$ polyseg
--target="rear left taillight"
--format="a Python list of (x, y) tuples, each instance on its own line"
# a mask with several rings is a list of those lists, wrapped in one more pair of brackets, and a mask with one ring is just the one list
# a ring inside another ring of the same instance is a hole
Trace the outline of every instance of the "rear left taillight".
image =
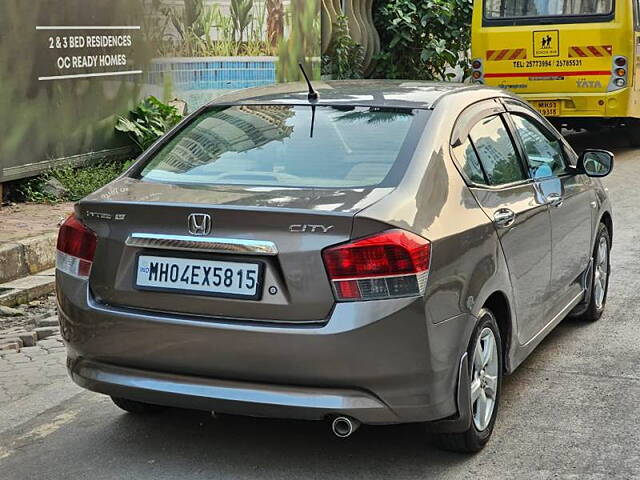
[(334, 288), (335, 295), (339, 301), (351, 301), (416, 296), (424, 293), (430, 263), (431, 245), (429, 241), (415, 234), (398, 229), (394, 229), (359, 239), (349, 243), (327, 248), (323, 252), (323, 258), (326, 269)]
[(57, 243), (56, 268), (61, 271), (68, 274), (85, 279), (89, 277), (90, 272), (95, 253), (96, 243), (96, 236), (94, 232), (89, 229), (83, 224), (73, 214), (67, 218), (60, 228)]
[(471, 64), (472, 70), (471, 76), (473, 83), (477, 83), (480, 84), (484, 83), (484, 74), (483, 63), (481, 59), (478, 58), (473, 60)]

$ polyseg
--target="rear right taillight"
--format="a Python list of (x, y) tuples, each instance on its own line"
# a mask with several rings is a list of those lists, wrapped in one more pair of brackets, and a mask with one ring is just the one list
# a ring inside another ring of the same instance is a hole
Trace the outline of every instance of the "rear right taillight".
[(614, 91), (627, 86), (628, 78), (628, 68), (627, 61), (626, 57), (622, 56), (617, 56), (613, 58), (612, 75), (610, 83), (607, 91)]
[(337, 299), (343, 301), (365, 300), (417, 296), (424, 293), (430, 263), (431, 245), (429, 241), (413, 233), (397, 229), (394, 229), (337, 246), (328, 248), (323, 251), (323, 259)]
[(96, 236), (94, 232), (89, 229), (83, 224), (73, 214), (67, 218), (60, 228), (57, 243), (56, 268), (65, 273), (84, 279), (88, 279), (94, 257), (96, 245)]

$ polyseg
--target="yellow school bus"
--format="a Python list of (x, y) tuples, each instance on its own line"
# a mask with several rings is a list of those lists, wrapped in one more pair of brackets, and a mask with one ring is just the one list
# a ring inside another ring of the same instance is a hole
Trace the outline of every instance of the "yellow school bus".
[(640, 56), (640, 34), (637, 11), (640, 0), (474, 0), (472, 28), (472, 78), (474, 82), (505, 88), (521, 95), (554, 123), (572, 128), (589, 128), (604, 123), (627, 126), (635, 129), (640, 115), (640, 78), (634, 82), (634, 78), (640, 71), (636, 50)]

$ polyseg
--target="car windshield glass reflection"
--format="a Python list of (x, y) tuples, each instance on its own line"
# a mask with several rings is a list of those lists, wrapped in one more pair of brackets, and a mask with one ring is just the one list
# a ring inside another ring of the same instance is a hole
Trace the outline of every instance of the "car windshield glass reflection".
[(168, 143), (142, 170), (141, 177), (148, 180), (173, 183), (310, 187), (354, 187), (380, 185), (387, 177), (396, 163), (417, 112), (410, 109), (339, 107), (312, 107), (279, 105), (261, 106), (246, 105), (214, 109), (204, 114)]

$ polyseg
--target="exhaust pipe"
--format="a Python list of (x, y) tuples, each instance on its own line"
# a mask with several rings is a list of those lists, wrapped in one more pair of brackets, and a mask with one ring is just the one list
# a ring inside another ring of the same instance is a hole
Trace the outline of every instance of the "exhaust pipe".
[(360, 426), (360, 422), (356, 419), (343, 416), (340, 416), (333, 419), (331, 426), (333, 432), (337, 437), (342, 438), (346, 438), (353, 434)]

